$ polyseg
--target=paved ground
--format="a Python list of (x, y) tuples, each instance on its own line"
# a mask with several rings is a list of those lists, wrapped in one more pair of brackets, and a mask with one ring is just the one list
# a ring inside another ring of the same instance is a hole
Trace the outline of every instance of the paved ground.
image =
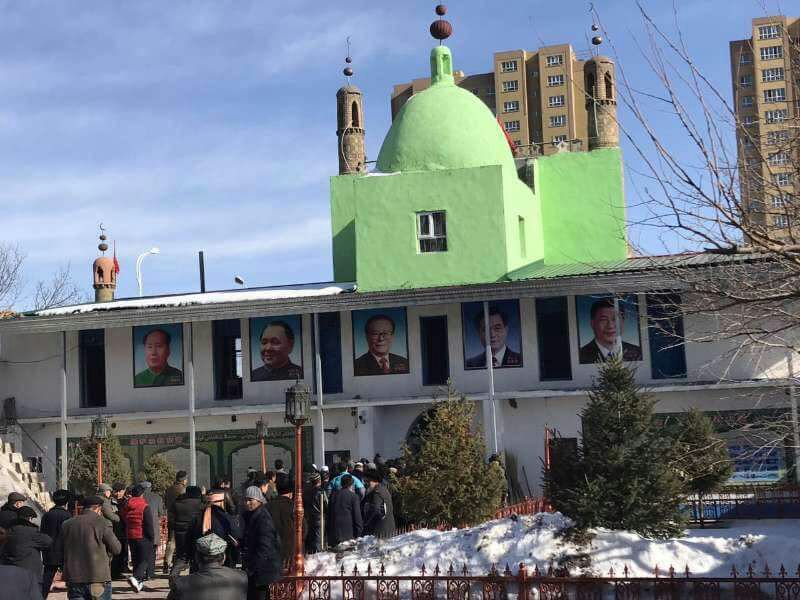
[[(161, 575), (155, 580), (149, 581), (145, 583), (145, 590), (140, 593), (135, 593), (125, 581), (117, 581), (113, 582), (113, 599), (148, 600), (161, 600), (166, 599), (169, 590), (167, 576)], [(67, 597), (64, 585), (59, 583), (48, 596), (48, 600), (66, 600)]]

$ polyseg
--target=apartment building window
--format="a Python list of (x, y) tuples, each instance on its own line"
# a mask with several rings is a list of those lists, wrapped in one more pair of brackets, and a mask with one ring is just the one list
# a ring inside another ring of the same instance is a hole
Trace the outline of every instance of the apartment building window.
[(744, 74), (740, 76), (739, 83), (740, 87), (745, 88), (752, 87), (753, 83), (753, 74)]
[(780, 194), (782, 195), (773, 196), (771, 200), (771, 204), (772, 208), (777, 209), (781, 209), (791, 204), (792, 200), (791, 195), (787, 194)]
[(486, 94), (490, 96), (495, 96), (495, 91), (494, 87), (490, 87), (486, 89)]
[(769, 46), (767, 47), (762, 47), (760, 50), (760, 54), (761, 60), (770, 60), (779, 59), (783, 57), (783, 46)]
[(752, 53), (748, 52), (743, 52), (740, 56), (739, 64), (741, 65), (745, 65), (752, 64), (753, 62), (753, 57)]
[(742, 97), (741, 102), (742, 107), (747, 108), (752, 107), (754, 104), (754, 97), (752, 96), (746, 96)]
[(504, 112), (508, 113), (513, 112), (518, 112), (520, 107), (519, 101), (505, 101), (504, 104)]
[(501, 69), (503, 73), (512, 72), (516, 72), (518, 69), (518, 63), (515, 59), (510, 61), (501, 61)]
[(563, 65), (564, 61), (564, 57), (561, 53), (556, 55), (548, 55), (546, 58), (546, 65), (549, 67)]
[(744, 115), (742, 118), (742, 124), (746, 126), (753, 125), (756, 121), (756, 117), (753, 115)]
[(762, 82), (766, 82), (783, 81), (785, 77), (784, 67), (776, 67), (762, 70)]
[(516, 80), (511, 80), (509, 81), (503, 81), (502, 86), (503, 92), (514, 92), (518, 91), (519, 87), (519, 82)]
[(427, 212), (417, 213), (419, 253), (442, 252), (447, 251), (446, 228), (446, 215), (444, 211), (436, 211), (434, 212)]
[(562, 127), (566, 126), (566, 122), (567, 120), (566, 115), (557, 115), (550, 117), (550, 127)]
[(764, 101), (767, 103), (784, 102), (786, 99), (785, 88), (777, 88), (771, 89), (764, 90)]
[(767, 132), (767, 144), (772, 145), (776, 145), (780, 144), (789, 140), (789, 130), (777, 130)]
[(537, 70), (531, 70), (530, 72), (530, 76), (534, 78), (538, 78), (539, 76), (539, 71)]
[(520, 129), (520, 120), (514, 120), (512, 121), (508, 121), (504, 123), (505, 131), (510, 133), (514, 132), (518, 132)]
[(779, 187), (783, 187), (791, 185), (791, 173), (779, 173), (773, 175), (773, 184)]
[(547, 87), (555, 87), (564, 85), (565, 81), (565, 77), (562, 73), (558, 75), (552, 75), (548, 76), (547, 81)]
[(783, 152), (776, 152), (778, 153), (773, 153), (768, 156), (768, 162), (770, 166), (783, 166), (789, 164), (789, 157), (787, 153)]
[(781, 29), (780, 25), (776, 24), (771, 24), (769, 25), (759, 26), (758, 29), (759, 36), (759, 40), (763, 40), (776, 39), (781, 37)]
[(789, 219), (787, 215), (772, 215), (772, 221), (773, 227), (778, 228), (787, 228), (789, 225)]
[(563, 134), (561, 135), (553, 136), (552, 139), (552, 143), (554, 144), (558, 144), (558, 143), (567, 141), (567, 136)]
[(550, 96), (548, 99), (548, 107), (559, 107), (564, 106), (565, 102), (565, 95), (557, 95), (555, 96)]
[(781, 123), (785, 121), (788, 117), (788, 113), (787, 109), (779, 109), (775, 110), (765, 111), (765, 119), (766, 123), (770, 124)]

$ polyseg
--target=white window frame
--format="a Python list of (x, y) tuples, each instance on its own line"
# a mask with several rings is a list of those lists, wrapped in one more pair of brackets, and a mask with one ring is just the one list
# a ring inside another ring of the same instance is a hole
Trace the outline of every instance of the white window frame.
[(512, 101), (505, 101), (503, 107), (503, 112), (508, 113), (519, 112), (520, 108), (520, 104), (518, 100)]
[(746, 126), (755, 124), (757, 120), (755, 116), (753, 115), (744, 115), (741, 120), (742, 124)]
[(778, 187), (791, 186), (791, 173), (778, 173), (773, 175), (773, 184)]
[(783, 214), (777, 215), (772, 215), (772, 223), (773, 227), (778, 228), (789, 228), (789, 219), (787, 215)]
[(762, 82), (767, 82), (784, 81), (785, 77), (785, 71), (783, 67), (772, 67), (774, 68), (762, 69)]
[(517, 80), (502, 81), (502, 91), (505, 93), (515, 92), (519, 91), (519, 81)]
[(565, 85), (565, 78), (564, 74), (558, 74), (556, 75), (548, 75), (547, 80), (547, 87), (557, 87)]
[(753, 86), (753, 74), (742, 74), (739, 79), (739, 87), (744, 88), (748, 88)]
[(785, 88), (775, 88), (763, 90), (765, 103), (769, 103), (786, 102), (786, 92)]
[(767, 131), (767, 145), (777, 145), (784, 142), (788, 142), (790, 138), (789, 130), (783, 129), (781, 130)]
[(766, 111), (765, 114), (765, 121), (767, 124), (784, 123), (788, 117), (788, 110), (784, 109), (774, 109), (776, 110)]
[(750, 52), (742, 52), (740, 55), (739, 64), (742, 65), (746, 65), (753, 64), (753, 54)]
[(504, 122), (504, 130), (509, 133), (514, 133), (520, 131), (520, 120), (513, 120)]
[(781, 27), (780, 24), (768, 24), (766, 25), (762, 25), (758, 27), (758, 40), (764, 40), (777, 39), (782, 37)]
[(501, 72), (506, 73), (514, 72), (518, 71), (518, 60), (507, 60), (505, 61), (501, 61)]
[(565, 127), (567, 123), (567, 115), (556, 115), (554, 116), (550, 116), (550, 127), (553, 128), (561, 127)]
[(565, 95), (556, 95), (548, 97), (548, 107), (561, 107), (565, 105)]
[(546, 66), (551, 67), (560, 66), (564, 64), (564, 54), (555, 54), (546, 56)]
[[(447, 251), (447, 244), (446, 211), (426, 211), (416, 213), (416, 220), (418, 247), (418, 252), (422, 253), (443, 252)], [(430, 241), (434, 242), (430, 246), (442, 245), (443, 249), (423, 249), (424, 246), (428, 246)], [(436, 231), (437, 219), (437, 215), (441, 215), (440, 228), (439, 232)]]
[(768, 46), (760, 48), (760, 56), (762, 61), (770, 60), (774, 60), (783, 58), (783, 46), (779, 45), (780, 46)]
[(754, 97), (752, 96), (743, 96), (741, 99), (741, 103), (742, 107), (748, 108), (753, 106), (754, 104)]
[(566, 142), (567, 140), (567, 135), (565, 134), (561, 134), (552, 137), (552, 144), (555, 145), (561, 142)]
[(785, 152), (777, 152), (771, 153), (768, 157), (768, 164), (771, 166), (786, 166), (789, 162), (789, 155)]

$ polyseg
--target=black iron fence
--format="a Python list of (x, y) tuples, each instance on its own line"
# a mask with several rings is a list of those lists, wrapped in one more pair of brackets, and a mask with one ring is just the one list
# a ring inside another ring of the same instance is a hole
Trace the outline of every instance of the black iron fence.
[(800, 518), (800, 487), (742, 487), (728, 488), (724, 491), (703, 497), (702, 502), (697, 498), (687, 499), (685, 506), (691, 522), (697, 523), (717, 521), (727, 519)]

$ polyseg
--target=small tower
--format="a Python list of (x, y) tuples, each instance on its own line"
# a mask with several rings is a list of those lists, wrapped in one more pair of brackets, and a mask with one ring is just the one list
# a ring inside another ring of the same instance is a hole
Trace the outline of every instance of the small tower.
[(361, 90), (350, 83), (350, 78), (353, 74), (353, 69), (348, 65), (353, 62), (349, 52), (349, 37), (348, 40), (348, 55), (345, 60), (349, 64), (342, 70), (347, 79), (347, 84), (337, 91), (337, 127), (339, 170), (339, 175), (361, 173), (366, 171), (365, 131), (364, 126), (363, 97)]
[(97, 247), (101, 251), (102, 255), (95, 259), (93, 266), (93, 286), (95, 290), (95, 302), (99, 303), (113, 301), (117, 283), (115, 259), (104, 254), (108, 250), (107, 237), (101, 225), (100, 242)]
[(598, 55), (584, 63), (584, 71), (586, 102), (586, 107), (588, 115), (588, 140), (589, 150), (619, 146), (619, 132), (617, 118), (617, 111), (615, 69), (614, 62), (606, 56)]

